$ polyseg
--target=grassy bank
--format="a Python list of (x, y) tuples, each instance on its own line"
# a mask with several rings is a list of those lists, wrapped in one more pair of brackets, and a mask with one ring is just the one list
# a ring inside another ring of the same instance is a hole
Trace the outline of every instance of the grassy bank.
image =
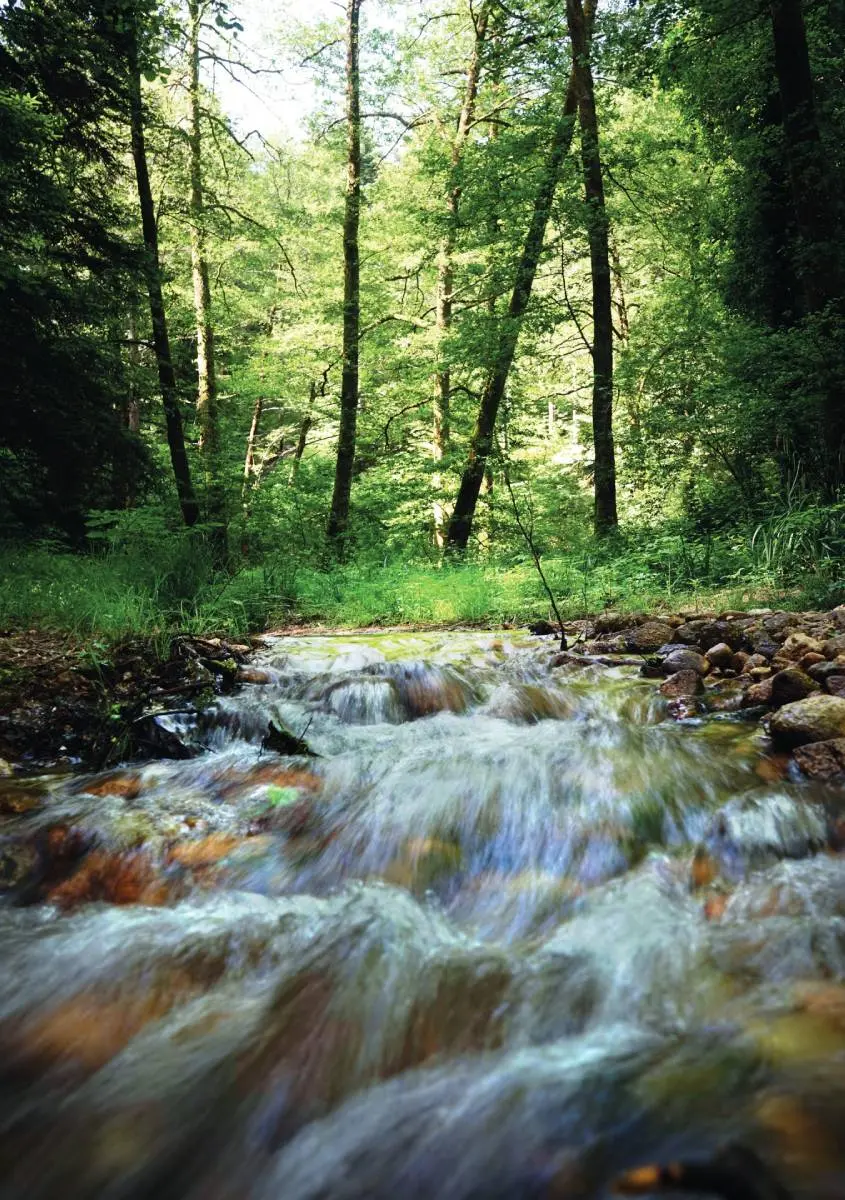
[[(225, 574), (214, 571), (202, 543), (176, 534), (169, 543), (111, 547), (92, 555), (71, 554), (54, 547), (8, 547), (0, 553), (0, 626), (8, 629), (35, 628), (112, 641), (129, 636), (156, 636), (175, 631), (240, 635), (293, 623), (354, 627), (385, 624), (438, 625), (524, 622), (549, 615), (549, 601), (535, 567), (529, 559), (497, 563), (479, 560), (453, 563), (405, 564), (396, 562), (354, 561), (327, 571), (282, 555)], [(574, 618), (606, 609), (653, 611), (688, 608), (742, 608), (771, 604), (791, 608), (822, 606), (840, 601), (839, 562), (823, 557), (811, 564), (762, 558), (752, 545), (739, 539), (696, 546), (676, 537), (628, 537), (611, 545), (588, 543), (567, 556), (544, 558), (543, 567), (564, 618)]]

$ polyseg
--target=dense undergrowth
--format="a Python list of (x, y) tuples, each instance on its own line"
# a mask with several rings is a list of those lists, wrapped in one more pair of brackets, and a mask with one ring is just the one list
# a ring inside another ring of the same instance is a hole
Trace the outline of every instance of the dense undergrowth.
[[(496, 559), (472, 557), (459, 561), (407, 563), (366, 553), (326, 570), (292, 552), (267, 554), (261, 563), (216, 570), (202, 534), (176, 534), (94, 541), (89, 553), (71, 553), (56, 545), (7, 546), (1, 550), (0, 627), (34, 628), (113, 640), (136, 635), (152, 637), (178, 631), (238, 635), (291, 624), (322, 624), (330, 626), (492, 624), (522, 622), (550, 615), (548, 599), (529, 554)], [(841, 601), (845, 577), (840, 507), (801, 506), (750, 529), (705, 538), (689, 536), (682, 528), (635, 529), (602, 544), (585, 538), (568, 553), (543, 557), (543, 567), (563, 617), (572, 618), (610, 608), (633, 611), (704, 607), (727, 608), (774, 604), (792, 608), (822, 606)]]

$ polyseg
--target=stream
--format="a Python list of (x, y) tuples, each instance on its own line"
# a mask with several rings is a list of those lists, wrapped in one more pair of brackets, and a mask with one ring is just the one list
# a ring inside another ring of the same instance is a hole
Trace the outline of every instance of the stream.
[[(512, 632), (275, 638), (253, 657), (245, 686), (197, 719), (163, 717), (171, 732), (200, 752), (182, 761), (156, 761), (94, 776), (67, 775), (7, 784), (0, 819), (0, 962), (0, 1195), (3, 1200), (319, 1200), (601, 1197), (618, 1190), (652, 1194), (648, 1164), (735, 1162), (724, 1196), (845, 1197), (845, 795), (807, 782), (771, 752), (754, 714), (725, 712), (673, 721), (655, 685), (630, 666), (554, 666), (551, 642)], [(312, 756), (274, 752), (271, 723), (305, 740)]]

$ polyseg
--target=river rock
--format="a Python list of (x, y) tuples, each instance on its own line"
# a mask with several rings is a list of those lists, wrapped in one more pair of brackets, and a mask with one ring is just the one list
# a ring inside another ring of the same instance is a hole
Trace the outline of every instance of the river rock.
[(765, 629), (759, 629), (748, 634), (746, 638), (747, 643), (752, 652), (753, 656), (760, 656), (769, 661), (776, 654), (779, 648), (770, 635)]
[(593, 623), (593, 630), (596, 637), (626, 631), (637, 625), (645, 622), (646, 616), (638, 614), (625, 614), (614, 612), (606, 612), (596, 617)]
[(784, 706), (772, 718), (770, 729), (773, 740), (779, 745), (790, 748), (808, 743), (832, 740), (845, 736), (845, 699), (827, 695), (817, 694)]
[(799, 624), (799, 618), (796, 613), (781, 612), (777, 612), (765, 618), (763, 622), (763, 626), (770, 635), (782, 634), (789, 628)]
[(753, 683), (745, 692), (742, 699), (742, 707), (756, 707), (760, 705), (767, 705), (771, 703), (773, 680), (773, 676)]
[(660, 687), (661, 694), (668, 699), (680, 699), (693, 697), (703, 690), (703, 686), (700, 673), (693, 669), (684, 669), (673, 674), (663, 681)]
[(832, 610), (829, 615), (831, 619), (838, 628), (845, 629), (845, 605), (840, 605)]
[(733, 649), (738, 649), (743, 636), (742, 631), (734, 627), (730, 622), (722, 620), (705, 622), (699, 632), (698, 643), (702, 650), (706, 652), (712, 647), (723, 643), (728, 645)]
[(829, 677), (837, 675), (845, 675), (845, 668), (835, 662), (825, 661), (824, 662), (815, 664), (807, 668), (807, 673), (817, 682), (823, 684)]
[(642, 625), (629, 629), (625, 636), (626, 649), (634, 652), (648, 654), (656, 652), (663, 644), (669, 642), (673, 636), (673, 628), (666, 623), (655, 621), (646, 621)]
[(781, 647), (779, 652), (780, 656), (793, 662), (797, 662), (808, 653), (815, 653), (822, 654), (823, 647), (821, 642), (799, 631), (788, 636)]
[(811, 778), (826, 781), (845, 778), (845, 737), (831, 740), (813, 743), (797, 748), (794, 755), (795, 761), (803, 773)]
[(780, 706), (803, 699), (820, 690), (820, 685), (804, 672), (797, 667), (792, 667), (779, 672), (772, 677), (771, 702), (776, 705)]
[(697, 645), (700, 632), (706, 623), (704, 620), (692, 620), (684, 623), (674, 629), (673, 638), (674, 641), (689, 645)]
[(824, 686), (828, 694), (838, 697), (845, 697), (845, 675), (833, 675), (827, 678)]
[(719, 642), (709, 648), (707, 653), (707, 657), (712, 666), (721, 669), (732, 667), (735, 654), (734, 650), (725, 642)]
[(822, 645), (822, 649), (825, 659), (832, 660), (841, 654), (845, 654), (845, 634), (841, 634), (826, 640)]
[(708, 659), (693, 649), (680, 649), (676, 647), (664, 657), (663, 662), (664, 673), (673, 674), (679, 672), (692, 671), (703, 677), (708, 674), (709, 666)]

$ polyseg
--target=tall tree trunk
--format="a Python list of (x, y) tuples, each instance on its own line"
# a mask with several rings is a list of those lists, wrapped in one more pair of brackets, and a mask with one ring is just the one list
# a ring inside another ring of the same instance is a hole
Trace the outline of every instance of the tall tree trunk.
[(573, 57), (573, 75), (578, 103), (592, 281), (593, 341), (593, 388), (592, 411), (594, 450), (594, 528), (597, 536), (606, 535), (617, 527), (615, 452), (613, 434), (613, 353), (612, 282), (609, 243), (609, 223), (605, 200), (594, 84), (590, 60), (590, 26), (581, 0), (567, 0), (566, 10)]
[(217, 405), (217, 391), (210, 287), (206, 248), (202, 162), (201, 98), (199, 69), (200, 63), (200, 31), (203, 9), (199, 0), (189, 0), (189, 87), (190, 117), (189, 138), (190, 180), (189, 213), (192, 276), (197, 348), (197, 400), (196, 407), (199, 430), (199, 446), (204, 469), (208, 518), (218, 550), (225, 554), (226, 532), (225, 496), (220, 471), (220, 438)]
[(254, 472), (255, 456), (255, 447), (261, 418), (263, 410), (263, 397), (258, 397), (255, 403), (248, 437), (244, 464), (243, 481), (243, 493), (245, 497), (249, 489), (251, 479)]
[[(801, 0), (770, 0), (772, 22), (775, 65), (781, 99), (783, 125), (794, 213), (800, 242), (796, 259), (796, 268), (807, 314), (821, 313), (834, 300), (842, 301), (845, 289), (840, 262), (842, 234), (835, 217), (830, 171), (825, 158), (815, 111), (813, 79)], [(823, 417), (827, 459), (826, 470), (828, 487), (833, 493), (841, 482), (845, 447), (845, 401), (841, 387), (831, 382), (825, 396)]]
[(181, 414), (178, 402), (176, 379), (171, 353), (162, 290), (157, 226), (146, 155), (140, 69), (136, 46), (133, 51), (134, 60), (130, 65), (129, 94), (129, 112), (132, 155), (135, 169), (145, 251), (143, 265), (150, 306), (152, 334), (165, 420), (167, 441), (180, 505), (184, 522), (189, 528), (199, 519), (199, 510), (193, 487), (187, 455)]
[[(446, 198), (446, 227), (440, 246), (438, 261), (436, 316), (438, 366), (435, 383), (436, 388), (433, 410), (433, 457), (436, 462), (442, 461), (448, 449), (450, 434), (451, 373), (445, 342), (452, 324), (454, 273), (454, 256), (458, 227), (460, 201), (462, 190), (459, 171), (464, 149), (474, 118), (481, 68), (482, 51), (488, 26), (489, 3), (485, 2), (477, 17), (473, 17), (475, 33), (471, 57), (468, 65), (463, 100), (451, 149), (449, 186)], [(436, 544), (442, 548), (445, 543), (445, 511), (441, 497), (442, 479), (438, 472), (432, 480), (436, 497), (433, 506)]]
[(506, 315), (500, 325), (493, 365), (485, 380), (467, 460), (447, 534), (447, 545), (451, 548), (465, 550), (470, 536), (481, 484), (492, 447), (496, 421), (515, 354), (522, 320), (528, 305), (545, 238), (545, 232), (562, 166), (572, 142), (577, 103), (573, 69), (571, 74), (561, 115), (555, 128), (534, 201), (532, 217), (526, 235)]
[(361, 0), (347, 0), (346, 15), (346, 109), (347, 131), (347, 175), (343, 232), (344, 270), (343, 342), (343, 359), (340, 404), (340, 424), (334, 487), (327, 529), (329, 539), (342, 554), (347, 530), (356, 443), (359, 379), (360, 295), (359, 231), (361, 192), (359, 29)]

